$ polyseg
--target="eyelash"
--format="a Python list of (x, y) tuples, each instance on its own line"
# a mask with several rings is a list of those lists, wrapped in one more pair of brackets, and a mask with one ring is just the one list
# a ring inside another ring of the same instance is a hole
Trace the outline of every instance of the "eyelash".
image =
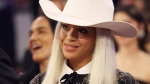
[(85, 29), (79, 29), (79, 32), (85, 34), (87, 34), (89, 32)]
[(65, 24), (61, 24), (61, 27), (65, 29), (69, 28), (67, 27), (69, 26)]
[[(79, 32), (83, 34), (87, 34), (88, 32), (86, 29), (82, 28), (78, 29)], [(63, 24), (62, 22), (61, 26), (63, 29), (68, 30), (69, 26), (67, 24)]]

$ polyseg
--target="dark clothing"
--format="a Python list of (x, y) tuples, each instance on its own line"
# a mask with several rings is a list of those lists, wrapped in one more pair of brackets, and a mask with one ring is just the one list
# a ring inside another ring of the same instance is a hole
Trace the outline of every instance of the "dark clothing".
[[(133, 77), (128, 73), (120, 72), (122, 71), (118, 70), (117, 69), (116, 74), (118, 80), (118, 84), (140, 84), (133, 78), (135, 77)], [(78, 75), (80, 74), (76, 75), (77, 76), (73, 77), (73, 83), (67, 83), (67, 84), (82, 84), (87, 84), (88, 74), (82, 75)], [(41, 73), (43, 74), (39, 74), (36, 76), (34, 78), (30, 83), (31, 84), (41, 84), (42, 81), (45, 75), (45, 73)], [(66, 84), (65, 82), (61, 84)], [(70, 78), (66, 79), (67, 80)]]
[(36, 75), (40, 73), (39, 66), (39, 64), (35, 64), (33, 68), (32, 66), (32, 70), (28, 71), (22, 73), (20, 77), (21, 84), (29, 84), (29, 83)]
[(15, 47), (14, 43), (15, 45), (14, 40), (14, 26), (12, 22), (13, 22), (12, 12), (10, 7), (8, 7), (0, 11), (0, 47), (7, 53), (11, 60), (14, 65), (15, 61), (14, 63), (15, 54), (15, 50), (14, 52), (15, 48)]
[[(16, 37), (15, 32), (16, 28), (15, 27), (14, 21), (13, 18), (14, 20), (14, 15), (17, 10), (17, 8), (15, 11), (14, 5), (10, 4), (12, 5), (8, 4), (4, 9), (0, 10), (0, 48), (1, 48), (7, 53), (11, 60), (14, 65), (17, 66), (17, 64), (15, 60), (16, 53), (15, 40), (16, 38), (15, 35)], [(31, 10), (33, 13), (34, 18), (36, 18), (39, 10), (38, 11), (39, 7), (39, 3), (38, 0), (31, 0), (32, 2), (31, 1), (31, 6), (29, 10)], [(11, 0), (7, 0), (10, 1), (11, 3)]]
[(11, 61), (8, 55), (1, 49), (0, 50), (0, 84), (19, 84), (19, 79), (17, 74), (14, 69)]
[(25, 54), (23, 62), (22, 67), (23, 70), (21, 75), (20, 76), (21, 84), (29, 84), (29, 83), (36, 75), (40, 73), (39, 63), (35, 63), (32, 59), (32, 55), (29, 49), (28, 49)]

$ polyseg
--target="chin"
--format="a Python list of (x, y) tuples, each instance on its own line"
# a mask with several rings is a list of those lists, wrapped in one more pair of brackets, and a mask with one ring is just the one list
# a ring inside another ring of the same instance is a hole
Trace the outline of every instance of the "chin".
[(64, 55), (65, 59), (69, 59), (67, 60), (72, 59), (76, 56), (72, 55)]
[(41, 58), (38, 58), (41, 56), (35, 55), (34, 54), (32, 58), (34, 62), (40, 62), (41, 60)]

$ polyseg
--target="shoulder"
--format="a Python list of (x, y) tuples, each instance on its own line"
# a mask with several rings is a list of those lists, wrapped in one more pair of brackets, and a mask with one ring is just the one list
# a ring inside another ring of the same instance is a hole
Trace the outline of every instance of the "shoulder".
[(41, 84), (41, 83), (43, 80), (46, 73), (45, 71), (44, 73), (40, 73), (35, 76), (30, 82), (29, 84)]
[(19, 84), (19, 77), (16, 72), (12, 63), (9, 57), (5, 51), (0, 48), (0, 84)]
[(132, 75), (126, 72), (120, 71), (122, 70), (117, 69), (116, 71), (116, 75), (118, 80), (118, 84), (139, 84)]

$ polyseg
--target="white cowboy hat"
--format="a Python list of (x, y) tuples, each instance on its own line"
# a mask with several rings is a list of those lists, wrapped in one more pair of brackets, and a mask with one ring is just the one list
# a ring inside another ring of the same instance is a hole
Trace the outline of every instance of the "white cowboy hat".
[(40, 0), (39, 2), (43, 11), (47, 17), (48, 17), (54, 20), (70, 24), (74, 25), (83, 26), (90, 26), (99, 28), (103, 28), (110, 29), (112, 32), (112, 34), (120, 36), (129, 37), (133, 37), (137, 36), (137, 32), (136, 28), (132, 25), (126, 22), (117, 21), (113, 21), (114, 8), (112, 0), (68, 0), (65, 6), (63, 11), (60, 10), (52, 1), (46, 0)]

